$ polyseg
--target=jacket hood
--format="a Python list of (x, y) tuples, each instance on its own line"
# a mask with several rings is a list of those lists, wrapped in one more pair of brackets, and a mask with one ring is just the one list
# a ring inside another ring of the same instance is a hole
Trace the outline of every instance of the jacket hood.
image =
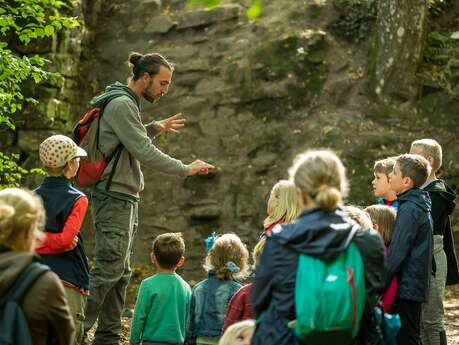
[(300, 215), (297, 219), (290, 223), (277, 226), (273, 229), (272, 233), (267, 235), (280, 244), (289, 248), (296, 252), (307, 255), (313, 256), (325, 261), (329, 261), (335, 258), (349, 246), (353, 237), (360, 226), (348, 217), (343, 210), (339, 209), (333, 212), (327, 212), (322, 209), (316, 208)]
[(448, 214), (451, 215), (455, 207), (455, 201), (456, 195), (454, 191), (441, 180), (438, 179), (431, 182), (423, 189), (429, 193), (433, 193), (441, 197), (444, 201), (448, 211)]
[(400, 203), (409, 202), (415, 203), (418, 207), (422, 208), (424, 211), (429, 212), (431, 211), (431, 202), (429, 194), (425, 191), (419, 188), (413, 188), (399, 195), (398, 196)]
[(140, 100), (138, 96), (127, 86), (119, 82), (115, 82), (114, 84), (107, 86), (104, 93), (93, 98), (90, 103), (93, 106), (100, 106), (106, 101), (110, 99), (125, 95), (126, 96), (130, 97), (140, 110)]
[(0, 296), (3, 296), (13, 284), (23, 270), (32, 262), (37, 260), (37, 256), (35, 254), (28, 252), (10, 250), (9, 248), (0, 245)]

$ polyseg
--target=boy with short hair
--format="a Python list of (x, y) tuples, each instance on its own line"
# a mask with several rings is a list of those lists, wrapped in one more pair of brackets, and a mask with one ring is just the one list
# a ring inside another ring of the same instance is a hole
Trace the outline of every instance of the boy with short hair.
[(385, 159), (379, 160), (375, 162), (373, 171), (374, 173), (374, 178), (372, 182), (373, 191), (379, 205), (380, 204), (390, 206), (397, 209), (399, 204), (398, 202), (396, 193), (390, 189), (389, 176), (393, 169), (395, 162), (395, 157), (390, 157)]
[(428, 301), (423, 307), (423, 330), (422, 334), (424, 343), (435, 345), (439, 344), (442, 345), (447, 345), (446, 333), (444, 329), (444, 316), (443, 303), (445, 286), (459, 283), (459, 274), (450, 223), (450, 216), (455, 207), (455, 194), (452, 189), (447, 186), (444, 181), (438, 179), (436, 175), (442, 164), (442, 149), (439, 143), (432, 139), (422, 139), (414, 141), (411, 145), (410, 153), (418, 154), (427, 159), (432, 167), (432, 170), (427, 180), (421, 188), (429, 193), (431, 199), (432, 205), (431, 215), (433, 220), (434, 240), (434, 276), (431, 277), (431, 283)]
[(429, 176), (430, 168), (428, 161), (419, 155), (403, 154), (397, 158), (390, 179), (390, 187), (397, 195), (400, 204), (394, 226), (392, 240), (390, 244), (387, 257), (388, 271), (386, 278), (386, 288), (396, 275), (398, 279), (398, 289), (394, 307), (396, 313), (400, 315), (402, 325), (397, 337), (397, 343), (405, 345), (421, 345), (420, 335), (422, 303), (426, 302), (432, 263), (433, 233), (432, 219), (430, 215), (431, 203), (428, 193), (420, 189)]
[(86, 212), (88, 204), (88, 199), (83, 193), (72, 186), (70, 179), (74, 177), (79, 167), (79, 158), (86, 156), (86, 152), (68, 137), (61, 135), (55, 135), (48, 138), (41, 143), (39, 149), (39, 156), (47, 175), (41, 184), (35, 191), (42, 199), (46, 213), (45, 238), (37, 244), (36, 252), (42, 256), (44, 263), (50, 267), (59, 277), (62, 281), (66, 292), (71, 314), (75, 324), (76, 332), (75, 340), (73, 344), (77, 345), (81, 343), (83, 336), (83, 325), (86, 300), (89, 293), (89, 268), (80, 231)]
[(184, 260), (185, 245), (181, 233), (166, 233), (156, 237), (152, 245), (151, 262), (157, 266), (157, 273), (141, 282), (137, 299), (131, 329), (130, 344), (165, 345), (183, 344), (185, 338), (186, 326), (191, 296), (191, 287), (175, 272), (178, 267), (183, 266)]

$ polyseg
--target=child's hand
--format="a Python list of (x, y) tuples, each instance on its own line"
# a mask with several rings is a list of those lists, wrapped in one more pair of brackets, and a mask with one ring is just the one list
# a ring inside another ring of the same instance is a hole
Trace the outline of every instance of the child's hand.
[(71, 247), (66, 248), (66, 251), (70, 251), (74, 249), (77, 246), (78, 242), (78, 238), (76, 235), (75, 238), (73, 240), (71, 245), (69, 246)]

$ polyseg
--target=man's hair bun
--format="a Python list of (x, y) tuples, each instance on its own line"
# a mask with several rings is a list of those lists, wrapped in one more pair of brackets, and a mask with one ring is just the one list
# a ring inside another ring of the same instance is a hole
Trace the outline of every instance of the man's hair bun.
[(132, 52), (129, 56), (128, 60), (131, 64), (135, 66), (138, 62), (143, 56), (142, 54), (136, 52)]

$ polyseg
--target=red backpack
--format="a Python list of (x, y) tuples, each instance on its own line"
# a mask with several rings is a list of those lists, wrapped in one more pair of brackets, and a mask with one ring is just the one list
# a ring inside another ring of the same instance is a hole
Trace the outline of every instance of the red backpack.
[(73, 138), (75, 142), (87, 152), (87, 157), (81, 157), (80, 166), (75, 178), (78, 185), (82, 187), (89, 187), (94, 185), (100, 181), (105, 169), (113, 158), (115, 158), (114, 164), (109, 176), (105, 190), (109, 189), (123, 146), (121, 143), (119, 144), (111, 155), (105, 156), (101, 151), (99, 147), (99, 133), (100, 121), (103, 115), (105, 107), (115, 96), (106, 100), (100, 107), (96, 107), (87, 112), (77, 123), (73, 130)]

